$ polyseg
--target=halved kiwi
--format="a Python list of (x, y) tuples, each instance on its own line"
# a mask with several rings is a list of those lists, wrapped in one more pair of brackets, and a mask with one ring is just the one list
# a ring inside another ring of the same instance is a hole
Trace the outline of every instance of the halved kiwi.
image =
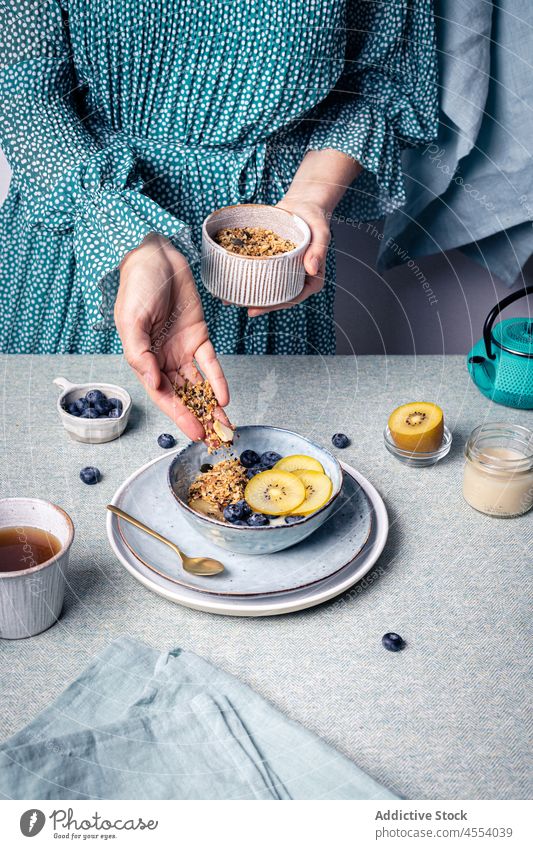
[(283, 471), (272, 469), (254, 475), (247, 484), (245, 491), (245, 499), (249, 506), (256, 512), (271, 515), (282, 515), (290, 513), (304, 501), (306, 492), (304, 483), (300, 481), (296, 475)]
[(314, 458), (307, 455), (297, 455), (289, 455), (281, 459), (274, 465), (274, 469), (282, 470), (288, 472), (293, 472), (297, 470), (313, 470), (319, 472), (324, 473), (324, 469), (320, 462)]
[(333, 487), (331, 479), (326, 474), (312, 470), (300, 470), (293, 472), (304, 485), (306, 493), (304, 501), (296, 508), (290, 512), (303, 515), (308, 515), (318, 510), (330, 499)]
[(401, 449), (415, 453), (426, 453), (435, 451), (441, 446), (444, 433), (444, 418), (442, 409), (436, 404), (425, 402), (413, 402), (399, 407), (393, 411), (389, 418), (388, 424), (391, 436), (395, 444)]

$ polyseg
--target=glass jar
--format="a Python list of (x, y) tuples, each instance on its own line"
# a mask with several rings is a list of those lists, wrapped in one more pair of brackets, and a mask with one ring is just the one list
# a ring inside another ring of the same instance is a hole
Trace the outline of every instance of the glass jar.
[(465, 500), (475, 509), (491, 516), (512, 517), (524, 514), (533, 506), (533, 432), (525, 427), (503, 423), (488, 423), (473, 430), (466, 444), (465, 451), (466, 460), (464, 472), (463, 493)]

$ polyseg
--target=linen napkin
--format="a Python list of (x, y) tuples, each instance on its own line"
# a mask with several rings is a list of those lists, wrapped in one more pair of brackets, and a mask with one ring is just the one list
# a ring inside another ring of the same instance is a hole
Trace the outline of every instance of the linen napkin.
[(0, 747), (0, 797), (22, 799), (390, 799), (397, 797), (312, 733), (291, 721), (248, 687), (191, 652), (176, 649), (161, 653), (126, 636), (111, 643), (49, 707)]

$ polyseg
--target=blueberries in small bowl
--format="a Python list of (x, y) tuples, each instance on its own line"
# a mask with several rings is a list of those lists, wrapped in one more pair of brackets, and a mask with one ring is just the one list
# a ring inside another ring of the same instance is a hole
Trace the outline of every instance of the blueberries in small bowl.
[(85, 398), (88, 404), (95, 405), (97, 401), (107, 400), (105, 394), (99, 390), (94, 389), (88, 391), (85, 396)]
[[(117, 398), (110, 398), (106, 400), (108, 400), (109, 410), (118, 410), (118, 415), (113, 417), (118, 417), (122, 413), (123, 409), (123, 404), (121, 400)], [(111, 412), (108, 414), (111, 415)]]
[(80, 474), (80, 478), (85, 484), (89, 485), (93, 485), (98, 483), (101, 479), (101, 474), (98, 468), (89, 466), (81, 469)]
[(276, 452), (272, 451), (267, 451), (262, 454), (260, 458), (260, 465), (263, 466), (262, 471), (270, 469), (281, 459), (281, 455)]
[(159, 446), (164, 449), (168, 449), (172, 448), (176, 445), (176, 441), (174, 437), (170, 434), (166, 433), (161, 433), (157, 440)]
[(105, 394), (100, 390), (96, 389), (91, 389), (82, 397), (73, 402), (65, 403), (63, 409), (71, 415), (81, 418), (91, 419), (112, 418), (118, 418), (122, 415), (123, 409), (123, 404), (121, 400), (117, 398), (107, 398)]
[(260, 457), (255, 451), (251, 450), (246, 450), (241, 453), (240, 458), (240, 463), (246, 468), (252, 468), (260, 463)]
[(349, 446), (350, 440), (345, 434), (341, 433), (335, 433), (332, 438), (332, 443), (336, 448), (343, 449)]
[(100, 418), (99, 414), (96, 409), (88, 405), (81, 414), (80, 418), (95, 419)]

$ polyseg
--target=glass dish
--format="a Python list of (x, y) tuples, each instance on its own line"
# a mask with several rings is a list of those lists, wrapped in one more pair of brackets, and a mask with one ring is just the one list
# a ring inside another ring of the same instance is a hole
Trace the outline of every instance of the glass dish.
[(389, 452), (401, 462), (414, 467), (428, 467), (434, 465), (442, 459), (449, 453), (452, 442), (452, 435), (449, 429), (445, 425), (443, 439), (441, 445), (436, 451), (430, 452), (412, 452), (399, 448), (394, 442), (391, 436), (389, 427), (387, 426), (384, 432), (384, 438), (385, 446)]

